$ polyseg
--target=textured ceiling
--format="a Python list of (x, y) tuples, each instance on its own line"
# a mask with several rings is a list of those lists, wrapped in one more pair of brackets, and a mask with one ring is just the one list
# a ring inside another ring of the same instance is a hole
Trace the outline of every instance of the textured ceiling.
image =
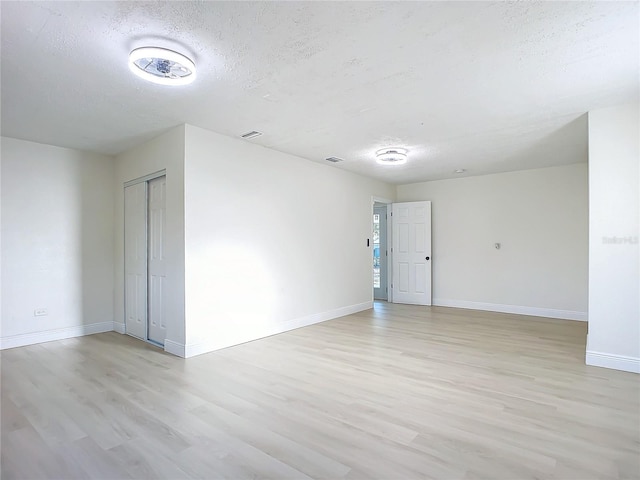
[[(2, 135), (115, 155), (178, 124), (188, 123), (235, 137), (252, 129), (265, 134), (249, 141), (319, 162), (332, 155), (345, 159), (335, 166), (398, 184), (451, 177), (458, 167), (473, 175), (587, 161), (587, 110), (639, 100), (639, 2), (228, 2), (1, 2), (1, 67)], [(128, 72), (127, 55), (133, 48), (151, 45), (169, 47), (195, 59), (199, 79), (185, 88), (149, 84)], [(409, 148), (409, 162), (404, 166), (376, 166), (372, 153), (386, 145)]]

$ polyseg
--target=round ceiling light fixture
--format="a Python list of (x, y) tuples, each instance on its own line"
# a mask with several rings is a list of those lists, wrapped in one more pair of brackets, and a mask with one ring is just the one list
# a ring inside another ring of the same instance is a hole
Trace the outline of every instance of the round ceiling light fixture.
[(376, 163), (383, 165), (401, 165), (407, 162), (407, 149), (392, 147), (394, 148), (387, 148), (380, 150), (376, 152)]
[(196, 68), (194, 62), (185, 56), (177, 52), (159, 47), (142, 47), (132, 51), (129, 56), (129, 67), (132, 72), (141, 78), (154, 83), (165, 85), (185, 85), (193, 82), (196, 77)]

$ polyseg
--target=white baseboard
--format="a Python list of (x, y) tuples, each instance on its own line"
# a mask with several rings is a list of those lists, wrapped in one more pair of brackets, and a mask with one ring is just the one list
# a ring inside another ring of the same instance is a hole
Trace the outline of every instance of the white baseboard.
[(254, 330), (224, 337), (212, 342), (195, 343), (184, 345), (169, 341), (165, 341), (165, 351), (186, 358), (188, 358), (237, 345), (262, 338), (311, 325), (373, 308), (373, 302), (369, 301), (362, 303), (343, 307), (286, 321), (279, 324), (267, 326), (259, 330)]
[(182, 344), (169, 340), (165, 339), (164, 348), (165, 352), (184, 358), (185, 358), (185, 353), (186, 349), (184, 344)]
[(586, 364), (592, 366), (600, 367), (618, 370), (635, 373), (640, 373), (640, 358), (631, 357), (587, 350), (586, 355)]
[(0, 350), (36, 344), (46, 342), (59, 340), (100, 333), (106, 332), (114, 330), (114, 322), (102, 322), (92, 324), (69, 327), (52, 330), (9, 336), (0, 338)]
[(113, 322), (113, 330), (118, 333), (125, 334), (126, 332), (125, 324), (123, 323), (117, 322)]
[(496, 304), (488, 303), (434, 298), (432, 304), (435, 306), (439, 306), (461, 308), (486, 311), (524, 315), (580, 321), (588, 321), (588, 316), (587, 312), (574, 311), (532, 307), (511, 305)]

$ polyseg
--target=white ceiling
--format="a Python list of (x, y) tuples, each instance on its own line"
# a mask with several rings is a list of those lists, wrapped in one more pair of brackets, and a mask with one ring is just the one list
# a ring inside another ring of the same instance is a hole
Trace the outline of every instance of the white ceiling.
[[(187, 123), (235, 137), (254, 129), (265, 133), (251, 142), (320, 162), (331, 155), (345, 159), (337, 167), (399, 184), (452, 177), (454, 168), (467, 168), (466, 176), (587, 161), (587, 110), (639, 100), (639, 2), (160, 2), (1, 2), (1, 91), (2, 135), (61, 146), (117, 154), (178, 124)], [(128, 52), (140, 46), (167, 46), (195, 59), (199, 79), (185, 88), (149, 84), (128, 72)], [(404, 166), (376, 166), (372, 153), (386, 145), (409, 148), (409, 162)]]

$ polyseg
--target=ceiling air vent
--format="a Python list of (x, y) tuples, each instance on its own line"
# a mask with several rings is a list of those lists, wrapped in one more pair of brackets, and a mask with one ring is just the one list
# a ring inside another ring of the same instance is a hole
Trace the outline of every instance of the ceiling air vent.
[(334, 163), (342, 162), (343, 160), (343, 159), (336, 157), (332, 156), (325, 159), (326, 161)]
[(254, 138), (262, 135), (262, 132), (255, 131), (251, 131), (241, 135), (241, 138), (248, 139)]

